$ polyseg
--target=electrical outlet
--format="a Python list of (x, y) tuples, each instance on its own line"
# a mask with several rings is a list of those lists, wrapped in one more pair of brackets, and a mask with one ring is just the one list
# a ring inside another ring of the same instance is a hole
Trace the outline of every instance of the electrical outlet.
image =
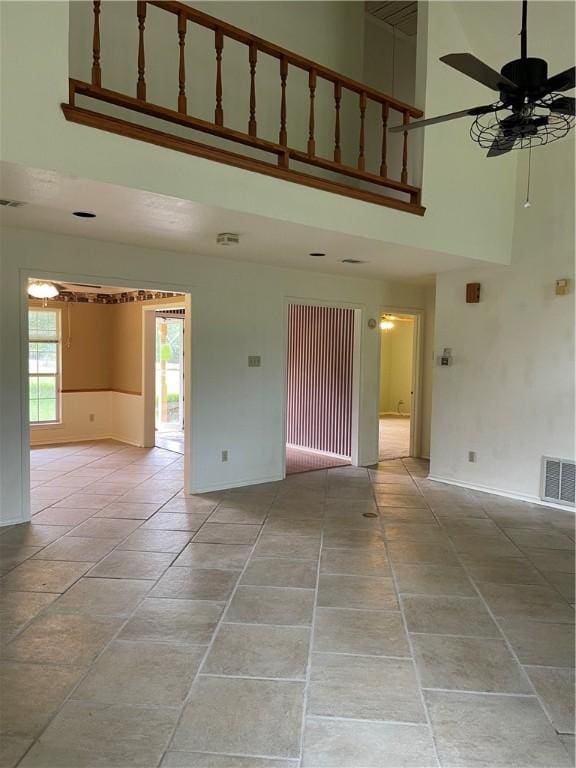
[(222, 450), (221, 455), (221, 461), (223, 462), (227, 462), (228, 460), (228, 450)]
[(261, 357), (256, 355), (252, 355), (248, 356), (248, 367), (261, 367)]
[(469, 451), (468, 454), (468, 461), (472, 463), (475, 463), (476, 461), (476, 452), (474, 451)]
[(89, 420), (90, 422), (94, 422), (95, 420), (95, 414), (91, 413), (89, 415)]

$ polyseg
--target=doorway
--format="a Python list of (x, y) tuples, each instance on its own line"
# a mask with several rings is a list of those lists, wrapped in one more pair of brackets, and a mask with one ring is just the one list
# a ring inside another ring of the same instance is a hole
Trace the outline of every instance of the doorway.
[(184, 326), (185, 314), (183, 308), (165, 311), (156, 311), (155, 316), (155, 446), (183, 454), (184, 450)]
[(416, 436), (417, 402), (416, 391), (418, 387), (418, 348), (419, 316), (412, 314), (397, 312), (384, 312), (380, 318), (380, 368), (378, 422), (378, 455), (380, 460), (397, 459), (417, 455)]
[(286, 475), (352, 464), (354, 431), (355, 309), (301, 304), (288, 304), (286, 440)]

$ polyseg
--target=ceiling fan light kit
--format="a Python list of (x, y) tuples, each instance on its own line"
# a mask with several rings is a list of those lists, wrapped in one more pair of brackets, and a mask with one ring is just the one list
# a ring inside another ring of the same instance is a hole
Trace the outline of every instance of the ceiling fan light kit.
[(499, 73), (469, 53), (458, 53), (441, 56), (440, 61), (491, 89), (499, 92), (500, 98), (494, 103), (393, 127), (390, 132), (402, 132), (467, 116), (475, 117), (470, 130), (470, 137), (481, 146), (488, 149), (487, 157), (501, 156), (514, 149), (522, 149), (545, 145), (566, 136), (575, 123), (575, 99), (562, 93), (575, 87), (575, 66), (548, 78), (548, 63), (543, 59), (527, 57), (527, 0), (522, 1), (521, 57), (505, 64)]

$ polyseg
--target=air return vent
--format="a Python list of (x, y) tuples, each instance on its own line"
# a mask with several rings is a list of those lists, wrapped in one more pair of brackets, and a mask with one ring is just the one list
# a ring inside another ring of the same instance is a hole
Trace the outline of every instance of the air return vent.
[(554, 501), (563, 504), (575, 505), (576, 471), (576, 463), (568, 460), (549, 457), (543, 457), (541, 492), (541, 499), (548, 501)]
[(25, 202), (13, 200), (5, 199), (0, 199), (0, 206), (7, 207), (17, 208), (22, 207), (27, 204)]

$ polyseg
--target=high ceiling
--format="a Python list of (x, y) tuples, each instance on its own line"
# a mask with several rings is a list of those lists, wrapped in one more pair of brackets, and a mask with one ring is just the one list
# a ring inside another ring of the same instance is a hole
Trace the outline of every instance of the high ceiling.
[(404, 2), (401, 0), (393, 0), (388, 2), (374, 1), (370, 0), (366, 2), (366, 12), (381, 21), (411, 37), (416, 35), (417, 31), (417, 26), (418, 6), (417, 2)]

